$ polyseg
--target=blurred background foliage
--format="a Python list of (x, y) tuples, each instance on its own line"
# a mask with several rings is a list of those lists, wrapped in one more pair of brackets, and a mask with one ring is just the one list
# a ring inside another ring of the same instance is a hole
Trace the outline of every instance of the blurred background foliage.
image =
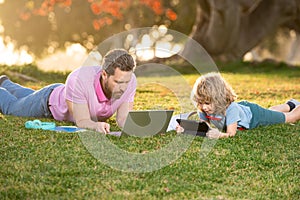
[[(297, 45), (300, 46), (299, 32), (300, 28), (300, 0), (269, 0), (268, 2), (260, 0), (252, 0), (248, 1), (238, 0), (233, 2), (229, 0), (220, 1), (198, 0), (75, 0), (28, 0), (24, 1), (12, 0), (0, 0), (0, 14), (1, 26), (0, 30), (4, 44), (13, 43), (16, 48), (24, 48), (33, 55), (39, 58), (52, 54), (61, 49), (65, 49), (69, 44), (79, 43), (89, 52), (105, 39), (115, 34), (136, 28), (144, 27), (163, 26), (187, 35), (199, 42), (214, 59), (224, 61), (242, 60), (248, 52), (252, 58), (258, 59), (266, 48), (271, 53), (279, 53), (283, 38), (289, 38), (290, 47), (286, 52), (285, 58), (292, 60), (297, 56)], [(189, 49), (187, 47), (181, 51)]]

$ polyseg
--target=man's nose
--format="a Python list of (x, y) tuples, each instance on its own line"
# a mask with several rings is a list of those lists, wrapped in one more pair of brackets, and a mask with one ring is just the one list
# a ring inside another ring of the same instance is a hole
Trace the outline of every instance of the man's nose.
[(119, 88), (121, 91), (125, 91), (127, 87), (127, 85), (125, 84), (121, 84), (120, 83)]

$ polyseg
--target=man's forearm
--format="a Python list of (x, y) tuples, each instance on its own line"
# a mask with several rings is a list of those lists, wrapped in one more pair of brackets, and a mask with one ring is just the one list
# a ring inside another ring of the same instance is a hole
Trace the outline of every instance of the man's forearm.
[(126, 118), (127, 117), (119, 117), (116, 119), (117, 125), (120, 127), (118, 128), (123, 128), (125, 124)]
[(84, 128), (93, 130), (97, 130), (97, 122), (91, 121), (93, 120), (86, 119), (82, 120), (76, 121), (76, 125), (80, 128)]

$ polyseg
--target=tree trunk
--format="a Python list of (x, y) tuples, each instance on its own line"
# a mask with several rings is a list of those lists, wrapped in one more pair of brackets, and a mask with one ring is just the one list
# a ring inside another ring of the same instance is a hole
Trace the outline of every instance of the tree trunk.
[(296, 33), (293, 39), (293, 40), (289, 53), (288, 51), (287, 59), (286, 59), (289, 64), (293, 63), (295, 58), (296, 58), (298, 51), (299, 53), (300, 47), (300, 34), (298, 33)]
[[(300, 27), (300, 0), (270, 0), (266, 1), (260, 0), (238, 0), (234, 1), (230, 0), (198, 0), (198, 5), (199, 5), (197, 17), (193, 34), (191, 36), (195, 41), (199, 42), (214, 59), (225, 61), (240, 59), (249, 51), (256, 46), (271, 33), (274, 33), (280, 26), (293, 27)], [(183, 54), (188, 53), (188, 48), (184, 47)]]

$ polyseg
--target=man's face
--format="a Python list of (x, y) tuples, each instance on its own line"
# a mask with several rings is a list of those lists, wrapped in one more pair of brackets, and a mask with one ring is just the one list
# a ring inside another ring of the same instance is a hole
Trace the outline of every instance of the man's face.
[(123, 94), (127, 88), (132, 76), (133, 71), (122, 71), (118, 68), (116, 68), (115, 71), (114, 75), (107, 76), (109, 75), (104, 71), (103, 70), (102, 77), (103, 81), (102, 86), (104, 92), (107, 98), (119, 99)]

